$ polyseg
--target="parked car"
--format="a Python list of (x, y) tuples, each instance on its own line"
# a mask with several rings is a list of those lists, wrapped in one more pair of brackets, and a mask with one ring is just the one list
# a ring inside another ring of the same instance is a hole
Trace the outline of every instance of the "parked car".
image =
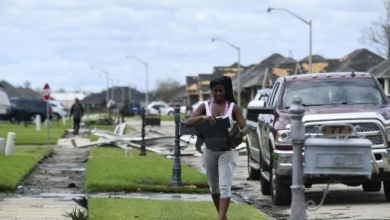
[[(180, 103), (179, 104), (180, 108), (180, 113), (182, 114), (186, 114), (187, 112), (187, 108), (188, 110), (187, 106)], [(171, 102), (167, 104), (169, 108), (170, 107), (173, 108), (173, 110), (177, 102)]]
[[(260, 163), (259, 144), (257, 137), (258, 137), (257, 131), (258, 133), (258, 118), (257, 120), (258, 114), (256, 113), (248, 112), (247, 114), (247, 118), (246, 122), (248, 127), (248, 132), (247, 136), (246, 141), (248, 156), (248, 160), (247, 160), (249, 179), (254, 180), (259, 180), (260, 178), (260, 173), (256, 166), (256, 169), (251, 166), (251, 163), (255, 162), (256, 163)], [(271, 90), (271, 88), (266, 88), (264, 89), (258, 90), (256, 95), (253, 100), (254, 101), (263, 101), (264, 103), (268, 100)], [(250, 102), (248, 106), (248, 108), (254, 109), (253, 108), (250, 104), (255, 102)], [(248, 117), (252, 119), (248, 121)]]
[(6, 92), (1, 88), (0, 89), (0, 119), (4, 120), (8, 120), (10, 119), (11, 111), (11, 104), (8, 96)]
[(60, 119), (68, 116), (68, 110), (60, 101), (54, 100), (49, 100), (50, 107), (52, 108), (52, 118), (50, 118), (54, 121), (58, 121)]
[(147, 106), (147, 113), (150, 114), (158, 115), (163, 116), (168, 115), (172, 115), (174, 114), (174, 110), (173, 108), (168, 106), (165, 102), (157, 101), (155, 102), (153, 102)]
[[(11, 121), (19, 122), (22, 121), (35, 121), (37, 115), (40, 115), (42, 121), (44, 121), (47, 117), (47, 103), (43, 100), (39, 99), (21, 98), (17, 98), (11, 97), (10, 100), (12, 108), (11, 113)], [(49, 118), (52, 113), (52, 109), (53, 108), (49, 107)]]
[[(248, 165), (261, 174), (260, 183), (263, 195), (271, 195), (274, 205), (286, 205), (291, 203), (292, 159), (293, 152), (290, 127), (292, 121), (289, 111), (294, 95), (300, 95), (305, 111), (303, 119), (306, 137), (319, 137), (323, 135), (315, 128), (327, 124), (350, 124), (361, 127), (354, 135), (345, 138), (356, 138), (361, 137), (372, 141), (372, 175), (371, 179), (361, 176), (339, 176), (340, 182), (349, 186), (362, 186), (364, 191), (380, 191), (383, 182), (385, 198), (390, 202), (390, 143), (390, 109), (389, 102), (378, 80), (372, 75), (368, 73), (323, 73), (319, 74), (308, 74), (280, 77), (276, 80), (268, 99), (251, 101), (248, 108), (247, 120), (257, 120), (258, 125), (255, 133), (252, 129), (247, 136), (248, 140), (257, 141), (258, 148), (248, 146)], [(306, 175), (304, 184), (307, 188), (316, 183), (327, 183), (332, 176), (326, 175)]]

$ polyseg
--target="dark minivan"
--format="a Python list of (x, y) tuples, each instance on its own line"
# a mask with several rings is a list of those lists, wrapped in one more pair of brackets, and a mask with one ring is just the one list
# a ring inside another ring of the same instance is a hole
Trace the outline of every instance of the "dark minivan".
[[(40, 115), (42, 121), (46, 120), (47, 114), (47, 104), (44, 100), (38, 99), (23, 98), (19, 98), (12, 97), (10, 100), (12, 108), (11, 115), (11, 121), (17, 121), (15, 122), (25, 121), (35, 121), (37, 115)], [(49, 115), (51, 115), (52, 111), (51, 107), (50, 109), (49, 107)]]

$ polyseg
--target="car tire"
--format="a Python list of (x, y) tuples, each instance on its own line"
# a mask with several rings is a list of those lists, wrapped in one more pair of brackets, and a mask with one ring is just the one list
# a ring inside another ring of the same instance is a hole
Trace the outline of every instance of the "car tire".
[(376, 192), (380, 191), (382, 186), (382, 182), (380, 181), (369, 181), (371, 182), (366, 182), (362, 184), (362, 187), (365, 192)]
[(59, 114), (55, 113), (53, 113), (52, 117), (52, 121), (58, 121), (61, 117), (60, 118)]
[(261, 163), (260, 172), (260, 183), (261, 191), (263, 195), (271, 195), (271, 193), (270, 182), (265, 179), (261, 174), (261, 171), (266, 171), (270, 169), (266, 169), (266, 165), (260, 154), (260, 165)]
[(250, 166), (250, 162), (253, 160), (250, 152), (249, 149), (248, 141), (246, 142), (247, 146), (247, 156), (248, 154), (247, 161), (248, 173), (249, 175), (247, 179), (248, 180), (260, 180), (260, 171), (255, 169)]
[(281, 181), (281, 179), (277, 177), (276, 172), (276, 170), (273, 158), (271, 156), (270, 182), (270, 188), (272, 200), (273, 204), (277, 206), (286, 205), (290, 204), (291, 202), (291, 196), (292, 198), (291, 192), (290, 185), (285, 183)]
[(383, 185), (384, 191), (385, 196), (388, 202), (390, 202), (390, 180), (385, 180), (387, 181), (383, 181)]
[(171, 111), (169, 112), (168, 113), (169, 116), (174, 114), (175, 113)]

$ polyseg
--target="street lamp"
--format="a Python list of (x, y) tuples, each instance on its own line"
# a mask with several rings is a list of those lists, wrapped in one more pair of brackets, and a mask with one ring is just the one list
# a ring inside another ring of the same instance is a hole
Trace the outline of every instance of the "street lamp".
[(237, 102), (239, 103), (237, 103), (240, 108), (241, 104), (241, 97), (240, 92), (241, 94), (240, 76), (240, 47), (237, 47), (230, 43), (222, 39), (217, 38), (213, 38), (212, 41), (212, 42), (217, 41), (222, 41), (229, 45), (230, 46), (234, 48), (238, 51), (238, 64), (237, 85)]
[(148, 103), (148, 64), (145, 62), (141, 60), (136, 57), (132, 56), (126, 56), (126, 58), (133, 59), (137, 60), (138, 61), (146, 66), (146, 93), (145, 102), (146, 102), (145, 104), (147, 107)]
[(312, 54), (312, 21), (307, 21), (297, 15), (286, 9), (280, 8), (273, 8), (269, 7), (267, 11), (269, 13), (273, 10), (282, 10), (287, 12), (291, 14), (299, 19), (305, 23), (309, 25), (310, 29), (310, 33), (309, 48), (309, 73), (312, 73), (312, 58), (311, 60)]
[[(106, 71), (100, 68), (95, 66), (91, 66), (91, 69), (94, 69), (95, 68), (106, 74), (107, 79), (106, 82), (106, 105), (108, 104), (109, 98), (108, 87), (109, 87), (108, 83), (109, 85), (109, 73)], [(108, 118), (109, 113), (108, 106), (106, 106), (106, 110), (107, 116)]]

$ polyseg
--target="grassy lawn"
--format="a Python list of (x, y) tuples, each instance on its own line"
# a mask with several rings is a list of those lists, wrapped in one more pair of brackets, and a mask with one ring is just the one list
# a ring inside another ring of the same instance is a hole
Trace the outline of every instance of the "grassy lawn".
[(53, 148), (45, 146), (15, 146), (14, 153), (12, 156), (8, 156), (0, 155), (0, 165), (0, 192), (7, 192), (15, 190), (21, 179), (29, 173), (43, 157), (51, 152)]
[[(7, 122), (3, 123), (0, 123), (0, 137), (7, 138), (8, 132), (12, 132), (16, 133), (16, 137), (15, 142), (16, 145), (42, 145), (47, 144), (47, 130), (43, 123), (41, 125), (41, 130), (39, 131), (36, 130), (36, 124), (30, 124), (26, 127), (23, 123), (18, 124), (14, 124)], [(56, 122), (51, 122), (50, 127), (50, 144), (56, 144), (59, 138), (65, 134), (65, 129), (72, 127), (72, 123), (69, 119), (64, 127), (62, 120)]]
[[(214, 206), (211, 202), (174, 201), (158, 200), (134, 199), (106, 198), (93, 198), (88, 201), (88, 209), (90, 220), (98, 220), (115, 219), (119, 220), (136, 219), (148, 219), (171, 220), (193, 220), (195, 219), (200, 220), (217, 219), (217, 212)], [(247, 205), (231, 203), (227, 215), (228, 219), (251, 220), (255, 219), (262, 220), (269, 219), (251, 206)]]
[(151, 192), (173, 192), (196, 193), (209, 193), (206, 176), (198, 171), (183, 164), (181, 174), (184, 187), (170, 187), (172, 176), (173, 161), (168, 160), (151, 152), (147, 152), (147, 156), (139, 157), (139, 150), (130, 150), (132, 157), (125, 157), (125, 151), (119, 148), (97, 147), (92, 147), (90, 153), (91, 159), (87, 161), (86, 182), (86, 189), (90, 192), (115, 191), (138, 192), (146, 191)]

